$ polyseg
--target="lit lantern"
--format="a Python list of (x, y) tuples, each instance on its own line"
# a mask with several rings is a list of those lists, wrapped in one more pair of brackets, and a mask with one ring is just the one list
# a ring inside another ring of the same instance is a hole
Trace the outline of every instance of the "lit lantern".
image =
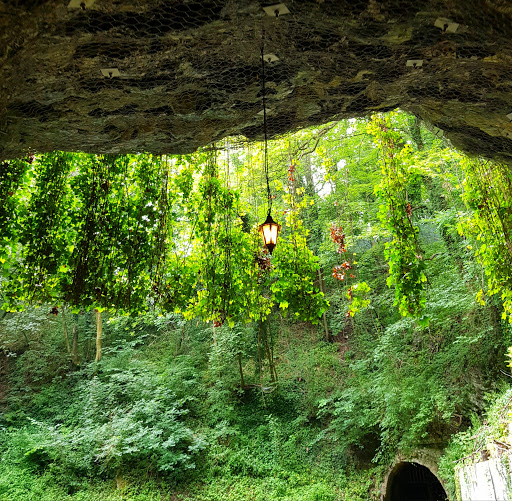
[(269, 213), (264, 223), (259, 226), (259, 230), (262, 235), (264, 242), (265, 246), (268, 250), (271, 255), (276, 245), (278, 236), (282, 226), (274, 221)]
[[(268, 162), (268, 148), (267, 141), (268, 137), (267, 130), (266, 94), (265, 79), (265, 66), (264, 43), (264, 31), (262, 31), (261, 59), (262, 67), (262, 79), (261, 77), (262, 87), (263, 123), (264, 141), (264, 166), (267, 189), (268, 205), (268, 214), (264, 223), (259, 226), (259, 230), (262, 235), (264, 241), (264, 245), (271, 255), (276, 245), (281, 226), (273, 220), (271, 216), (272, 204), (272, 197), (270, 188)], [(280, 59), (277, 56), (270, 54), (266, 58), (269, 64)], [(275, 6), (274, 12), (277, 16), (280, 11), (275, 9), (282, 7), (286, 10), (286, 6), (280, 4)], [(288, 13), (283, 10), (282, 13)]]

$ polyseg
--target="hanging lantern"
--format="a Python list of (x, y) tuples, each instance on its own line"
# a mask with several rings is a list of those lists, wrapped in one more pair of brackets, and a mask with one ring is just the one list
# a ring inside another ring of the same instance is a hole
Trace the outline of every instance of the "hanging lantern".
[(274, 221), (269, 213), (264, 223), (259, 226), (259, 230), (262, 235), (264, 242), (265, 246), (268, 250), (271, 255), (276, 245), (278, 236), (282, 226)]
[[(268, 205), (268, 214), (264, 223), (259, 226), (259, 230), (262, 235), (264, 241), (264, 245), (271, 255), (276, 245), (281, 226), (273, 220), (271, 216), (272, 204), (272, 197), (270, 188), (268, 164), (268, 156), (266, 108), (265, 66), (264, 45), (264, 29), (262, 32), (261, 58), (262, 68), (262, 93), (263, 115), (264, 145), (264, 166), (267, 189)], [(273, 55), (275, 59), (272, 58), (268, 59), (269, 63), (279, 59), (277, 56)]]

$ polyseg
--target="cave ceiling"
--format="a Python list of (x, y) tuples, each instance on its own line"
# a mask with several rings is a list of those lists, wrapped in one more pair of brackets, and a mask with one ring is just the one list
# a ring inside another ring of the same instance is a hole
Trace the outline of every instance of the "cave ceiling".
[(261, 8), (272, 4), (252, 1), (100, 0), (62, 0), (36, 1), (0, 1), (0, 158), (20, 157), (30, 151), (43, 152), (54, 150), (118, 153), (149, 151), (155, 153), (187, 153), (227, 136), (238, 135), (255, 141), (263, 137), (261, 50), (278, 58), (265, 63), (268, 133), (272, 136), (342, 118), (362, 116), (399, 107), (420, 117), (435, 131), (466, 152), (512, 162), (512, 2), (508, 0), (344, 0), (285, 1), (289, 13), (270, 16)]

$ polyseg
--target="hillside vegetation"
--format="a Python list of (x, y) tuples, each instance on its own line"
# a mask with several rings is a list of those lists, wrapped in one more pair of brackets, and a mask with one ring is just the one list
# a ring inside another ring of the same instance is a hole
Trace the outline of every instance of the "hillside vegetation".
[(425, 446), (448, 447), (441, 471), (452, 490), (454, 461), (466, 455), (473, 445), (467, 429), (475, 430), (490, 404), (503, 401), (509, 386), (505, 353), (512, 344), (511, 183), (507, 166), (464, 156), (409, 115), (399, 113), (334, 123), (274, 140), (269, 145), (269, 173), (273, 217), (284, 226), (272, 257), (263, 248), (257, 228), (268, 212), (262, 148), (236, 138), (186, 157), (98, 156), (58, 152), (5, 163), (0, 178), (0, 261), (3, 266), (0, 320), (0, 501), (145, 500), (232, 501), (239, 500), (360, 501), (379, 500), (382, 477), (398, 451), (410, 451)]

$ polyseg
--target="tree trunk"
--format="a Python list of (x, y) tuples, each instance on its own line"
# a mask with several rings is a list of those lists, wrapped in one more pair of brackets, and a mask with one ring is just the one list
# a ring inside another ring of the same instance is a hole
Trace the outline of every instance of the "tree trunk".
[(242, 363), (241, 358), (241, 353), (238, 353), (238, 362), (240, 374), (241, 382), (241, 389), (243, 390), (245, 386), (244, 378), (243, 373)]
[(261, 357), (262, 349), (262, 339), (261, 335), (262, 329), (262, 320), (258, 320), (257, 337), (257, 343), (258, 365), (258, 372), (260, 384), (262, 383), (262, 355)]
[(272, 381), (276, 383), (278, 382), (278, 378), (274, 356), (273, 341), (269, 348), (271, 364), (271, 372), (273, 373), (272, 380)]
[(272, 342), (272, 338), (270, 328), (270, 323), (268, 318), (263, 322), (264, 334), (263, 340), (264, 348), (269, 366), (270, 375), (272, 383), (277, 383), (277, 374), (274, 362)]
[(180, 330), (180, 335), (176, 342), (175, 349), (175, 358), (177, 357), (181, 350), (182, 344), (183, 346), (184, 338), (185, 326), (183, 325)]
[(101, 312), (97, 310), (95, 310), (96, 330), (96, 352), (95, 361), (98, 362), (101, 360), (102, 354), (102, 325)]
[(68, 331), (65, 313), (65, 309), (63, 307), (61, 312), (62, 316), (62, 321), (64, 338), (68, 355), (71, 355), (71, 348), (69, 340)]
[(310, 231), (307, 237), (307, 246), (312, 249), (315, 254), (317, 254), (319, 249), (319, 244), (322, 240), (322, 230), (318, 223), (319, 215), (318, 210), (316, 189), (310, 155), (303, 158), (302, 165), (304, 171), (305, 185), (305, 193), (315, 201), (314, 205), (308, 206), (305, 212), (305, 218), (309, 224)]
[[(322, 321), (324, 329), (324, 333), (325, 341), (328, 342), (330, 337), (329, 332), (325, 310), (322, 315)], [(319, 267), (317, 271), (318, 273), (319, 287), (321, 292), (325, 295), (325, 291), (323, 277), (322, 272), (320, 268)]]
[(76, 323), (73, 325), (72, 334), (72, 344), (71, 357), (72, 363), (76, 366), (80, 365), (79, 361), (78, 352), (78, 331)]

